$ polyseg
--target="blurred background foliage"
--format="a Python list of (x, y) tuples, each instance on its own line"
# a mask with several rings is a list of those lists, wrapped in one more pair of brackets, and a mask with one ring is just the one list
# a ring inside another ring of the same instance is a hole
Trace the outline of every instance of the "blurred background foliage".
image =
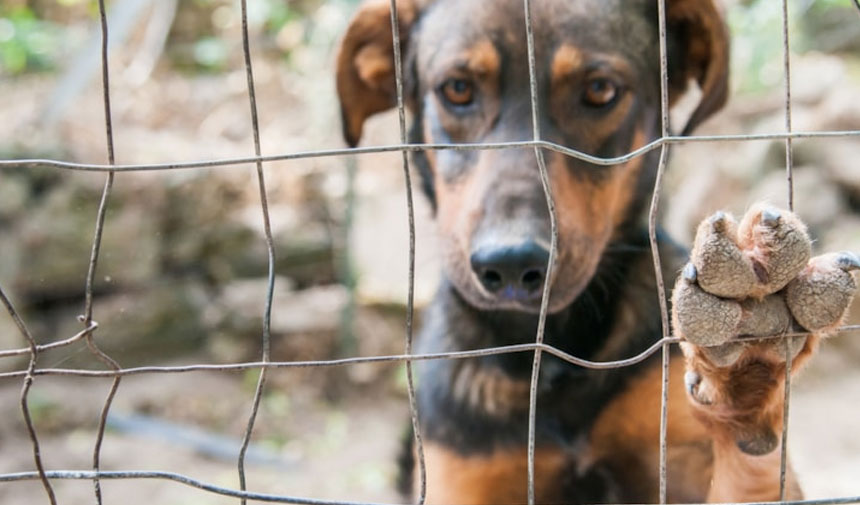
[[(0, 74), (14, 75), (26, 72), (54, 71), (60, 61), (83, 43), (82, 32), (74, 24), (85, 20), (96, 21), (99, 2), (91, 0), (6, 0), (0, 7)], [(226, 0), (158, 0), (176, 4), (175, 19), (170, 28), (167, 57), (170, 64), (176, 68), (191, 72), (224, 71), (237, 49), (239, 14), (237, 2)], [(264, 49), (278, 52), (285, 61), (290, 62), (292, 54), (319, 36), (319, 20), (309, 15), (325, 3), (334, 8), (348, 8), (359, 0), (338, 0), (331, 2), (316, 0), (248, 0), (249, 26), (259, 29), (260, 41)], [(107, 1), (109, 9), (123, 0)]]
[[(86, 19), (94, 20), (98, 11), (96, 0), (7, 0), (0, 7), (0, 75), (50, 71), (83, 41), (81, 30), (71, 24)], [(169, 63), (179, 69), (191, 72), (225, 72), (238, 49), (236, 33), (239, 17), (237, 2), (228, 0), (183, 0), (178, 2), (167, 45)], [(739, 89), (753, 92), (767, 89), (782, 79), (781, 8), (771, 0), (741, 0), (729, 3), (728, 18), (733, 34), (733, 61), (738, 74), (743, 76)], [(860, 51), (860, 26), (853, 0), (789, 0), (793, 52), (818, 51), (856, 56)], [(360, 0), (338, 0), (331, 2), (316, 0), (248, 0), (249, 25), (259, 28), (260, 42), (265, 50), (277, 52), (288, 64), (302, 48), (321, 36), (331, 36), (318, 25), (319, 19), (309, 15), (323, 4), (346, 9)]]
[[(728, 21), (732, 30), (732, 63), (739, 83), (738, 91), (763, 92), (783, 81), (782, 12), (780, 2), (769, 0), (743, 0), (728, 8)], [(817, 51), (841, 55), (852, 59), (853, 71), (857, 73), (860, 53), (860, 26), (857, 9), (851, 0), (789, 0), (791, 52), (802, 53)]]

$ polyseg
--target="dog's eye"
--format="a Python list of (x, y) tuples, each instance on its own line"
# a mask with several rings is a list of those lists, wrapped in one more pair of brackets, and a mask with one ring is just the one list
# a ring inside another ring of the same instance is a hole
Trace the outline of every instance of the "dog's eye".
[(440, 89), (445, 100), (449, 103), (456, 106), (466, 106), (472, 103), (474, 96), (474, 87), (471, 81), (464, 79), (455, 78), (446, 80), (442, 85)]
[(593, 78), (587, 82), (582, 99), (584, 104), (594, 107), (600, 107), (608, 105), (614, 101), (618, 94), (618, 86), (613, 82), (606, 78)]

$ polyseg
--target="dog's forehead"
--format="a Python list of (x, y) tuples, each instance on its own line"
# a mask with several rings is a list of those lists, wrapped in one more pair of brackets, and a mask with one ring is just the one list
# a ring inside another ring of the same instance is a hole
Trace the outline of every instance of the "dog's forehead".
[[(562, 45), (579, 47), (591, 51), (617, 54), (641, 61), (653, 52), (656, 46), (656, 8), (648, 0), (538, 0), (531, 3), (533, 33), (537, 53), (548, 57)], [(426, 65), (488, 40), (508, 55), (518, 59), (525, 55), (526, 47), (525, 12), (523, 0), (437, 0), (424, 7), (418, 40), (420, 60)]]

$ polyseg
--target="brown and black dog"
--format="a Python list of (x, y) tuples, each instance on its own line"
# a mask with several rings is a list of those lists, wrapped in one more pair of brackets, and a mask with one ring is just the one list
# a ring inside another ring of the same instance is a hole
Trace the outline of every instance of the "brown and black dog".
[[(499, 150), (418, 152), (413, 156), (438, 223), (444, 266), (443, 285), (425, 315), (419, 342), (421, 352), (455, 351), (534, 341), (550, 243), (549, 215), (532, 148)], [(617, 166), (598, 166), (553, 152), (545, 153), (558, 218), (559, 240), (545, 335), (546, 342), (574, 356), (603, 361), (633, 356), (661, 338), (660, 313), (644, 212), (654, 184), (658, 153), (654, 151)], [(540, 0), (532, 5), (540, 124), (543, 139), (601, 157), (615, 157), (637, 149), (660, 136), (660, 77), (657, 0)], [(530, 140), (532, 129), (523, 0), (398, 0), (406, 102), (412, 114), (412, 143), (468, 143)], [(653, 502), (657, 500), (661, 377), (658, 358), (627, 368), (600, 371), (577, 368), (545, 354), (539, 382), (535, 470), (537, 503)], [(669, 501), (733, 501), (778, 499), (780, 451), (771, 443), (753, 443), (761, 432), (772, 443), (781, 426), (782, 360), (763, 352), (717, 366), (695, 346), (686, 347), (687, 360), (674, 359), (670, 375), (668, 474)], [(427, 502), (445, 504), (526, 502), (526, 444), (531, 354), (518, 353), (463, 360), (436, 360), (419, 365), (418, 407), (427, 463)], [(670, 102), (674, 104), (694, 80), (702, 96), (683, 131), (689, 132), (722, 106), (727, 97), (728, 32), (712, 0), (666, 0)], [(347, 143), (356, 145), (367, 117), (395, 106), (396, 97), (389, 0), (364, 2), (345, 35), (337, 61), (337, 79)], [(665, 279), (671, 280), (686, 262), (687, 252), (660, 236)], [(414, 486), (410, 457), (405, 458), (407, 491)], [(789, 497), (800, 497), (793, 476), (789, 473)], [(697, 272), (690, 266), (683, 280), (692, 286)], [(809, 340), (796, 362), (813, 353)], [(772, 211), (754, 222), (777, 222)]]

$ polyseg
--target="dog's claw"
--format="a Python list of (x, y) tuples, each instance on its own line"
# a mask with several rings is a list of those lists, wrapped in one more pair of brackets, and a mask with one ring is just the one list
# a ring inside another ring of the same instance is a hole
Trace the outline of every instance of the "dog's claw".
[(710, 405), (713, 401), (708, 397), (707, 390), (707, 385), (703, 383), (703, 377), (697, 372), (689, 369), (684, 376), (685, 388), (690, 397), (699, 404), (704, 405)]
[(709, 220), (715, 232), (721, 232), (725, 231), (727, 218), (727, 214), (722, 211), (716, 211), (709, 219)]
[(837, 261), (837, 265), (843, 270), (847, 272), (860, 269), (860, 259), (857, 255), (852, 252), (848, 251), (844, 251), (838, 254)]
[(692, 283), (696, 282), (697, 278), (697, 270), (695, 266), (691, 263), (687, 263), (682, 272), (682, 276), (687, 282)]
[(768, 207), (762, 211), (761, 216), (761, 223), (769, 227), (776, 227), (779, 223), (781, 217), (781, 213), (776, 209)]
[(692, 370), (688, 370), (684, 376), (684, 381), (687, 392), (691, 395), (695, 395), (695, 389), (701, 381), (701, 376), (696, 372)]

